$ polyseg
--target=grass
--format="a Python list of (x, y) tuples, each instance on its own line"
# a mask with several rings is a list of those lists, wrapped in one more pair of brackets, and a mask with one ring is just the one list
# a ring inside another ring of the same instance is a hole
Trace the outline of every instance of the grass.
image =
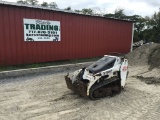
[(95, 57), (97, 58), (91, 58), (83, 59), (69, 60), (58, 61), (52, 62), (39, 63), (27, 64), (18, 65), (8, 66), (2, 66), (0, 67), (0, 71), (4, 71), (15, 70), (21, 69), (36, 68), (41, 67), (52, 66), (63, 65), (68, 64), (72, 64), (86, 62), (96, 61), (97, 60), (101, 58), (99, 57)]

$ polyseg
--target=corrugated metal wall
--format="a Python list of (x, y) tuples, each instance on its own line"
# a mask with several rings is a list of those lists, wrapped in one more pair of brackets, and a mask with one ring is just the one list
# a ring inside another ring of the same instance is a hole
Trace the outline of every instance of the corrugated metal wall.
[[(52, 61), (71, 59), (84, 58), (88, 58), (92, 57), (101, 56), (110, 52), (114, 52), (127, 53), (130, 51), (132, 35), (132, 22), (128, 22), (126, 21), (109, 19), (98, 17), (81, 15), (55, 11), (38, 9), (34, 8), (22, 7), (7, 5), (0, 5), (0, 65), (11, 65), (29, 63), (34, 63)], [(34, 19), (38, 19), (56, 21), (60, 21), (61, 27), (61, 42), (25, 42), (24, 37), (23, 18)]]

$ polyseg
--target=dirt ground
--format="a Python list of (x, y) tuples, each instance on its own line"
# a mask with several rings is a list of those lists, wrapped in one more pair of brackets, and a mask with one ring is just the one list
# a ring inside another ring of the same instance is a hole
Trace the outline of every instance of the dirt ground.
[(64, 78), (65, 73), (55, 73), (57, 74), (50, 73), (34, 75), (0, 80), (0, 120), (61, 120), (120, 120), (158, 120), (160, 117), (160, 86), (152, 84), (147, 84), (138, 79), (136, 76), (141, 75), (147, 72), (149, 67), (147, 66), (133, 67), (133, 66), (129, 68), (130, 72), (124, 92), (123, 90), (120, 94), (113, 97), (108, 97), (98, 100), (92, 100), (81, 97), (68, 89), (67, 88), (65, 83)]

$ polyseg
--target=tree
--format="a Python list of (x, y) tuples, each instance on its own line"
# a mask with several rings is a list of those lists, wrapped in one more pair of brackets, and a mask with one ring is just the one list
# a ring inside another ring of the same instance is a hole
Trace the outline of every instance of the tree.
[(105, 17), (112, 18), (122, 19), (126, 19), (126, 15), (124, 13), (124, 9), (120, 8), (117, 8), (114, 13), (115, 14), (110, 13), (106, 14), (104, 14)]
[(93, 14), (96, 15), (103, 16), (105, 13), (105, 9), (102, 9), (98, 7), (94, 7), (93, 9), (92, 7)]
[(151, 20), (152, 19), (148, 16), (147, 16), (144, 18), (146, 22), (146, 29), (152, 29)]
[(150, 24), (152, 25), (150, 26), (156, 27), (160, 27), (160, 10), (159, 8), (159, 12), (156, 12), (152, 15)]
[(114, 17), (120, 19), (124, 19), (126, 15), (124, 13), (124, 9), (122, 8), (118, 8), (115, 10)]
[(143, 31), (146, 25), (146, 21), (142, 16), (138, 15), (132, 15), (134, 16), (130, 16), (130, 20), (136, 21), (135, 22), (135, 29), (138, 33), (139, 35), (141, 31)]
[(52, 8), (57, 9), (58, 7), (56, 3), (55, 2), (51, 2), (50, 4), (49, 2), (49, 8)]
[(85, 8), (81, 10), (83, 14), (89, 15), (93, 15), (93, 10), (90, 8)]
[(23, 0), (25, 1), (21, 0), (18, 0), (17, 3), (20, 4), (27, 4), (34, 5), (38, 5), (38, 1), (36, 0)]
[(26, 0), (28, 4), (29, 3), (31, 5), (37, 5), (38, 3), (38, 1), (36, 0)]
[(46, 2), (44, 2), (40, 5), (44, 7), (48, 7), (49, 4)]
[(22, 1), (24, 0), (18, 0), (17, 3), (20, 4), (29, 4), (26, 0)]
[[(147, 19), (147, 25), (148, 29), (144, 31), (146, 32), (144, 32), (145, 34), (145, 39), (149, 39), (147, 40), (155, 42), (160, 42), (160, 8), (159, 11), (154, 13), (151, 17), (146, 17)], [(149, 33), (149, 37), (148, 35)]]
[(116, 16), (114, 14), (108, 13), (110, 14), (105, 14), (104, 17), (110, 18), (114, 18)]
[(134, 40), (133, 38), (134, 42), (140, 41), (138, 40), (143, 40), (144, 38), (143, 31), (145, 30), (146, 26), (146, 22), (145, 18), (141, 17), (143, 16), (138, 15), (135, 15), (131, 16), (126, 16), (125, 19), (129, 20), (134, 21)]
[(82, 11), (80, 10), (73, 10), (78, 13), (82, 13)]
[(70, 6), (64, 9), (65, 10), (71, 10), (71, 7)]

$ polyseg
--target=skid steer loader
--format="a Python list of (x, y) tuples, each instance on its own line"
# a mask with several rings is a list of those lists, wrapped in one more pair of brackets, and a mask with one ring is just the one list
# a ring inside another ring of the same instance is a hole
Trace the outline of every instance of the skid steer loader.
[(122, 89), (124, 88), (128, 74), (128, 60), (121, 56), (122, 57), (118, 56), (106, 55), (99, 60), (89, 66), (85, 68), (80, 69), (76, 71), (72, 74), (67, 74), (65, 77), (66, 83), (68, 88), (85, 97), (89, 97), (91, 99), (98, 99), (107, 96), (112, 96), (121, 92)]

